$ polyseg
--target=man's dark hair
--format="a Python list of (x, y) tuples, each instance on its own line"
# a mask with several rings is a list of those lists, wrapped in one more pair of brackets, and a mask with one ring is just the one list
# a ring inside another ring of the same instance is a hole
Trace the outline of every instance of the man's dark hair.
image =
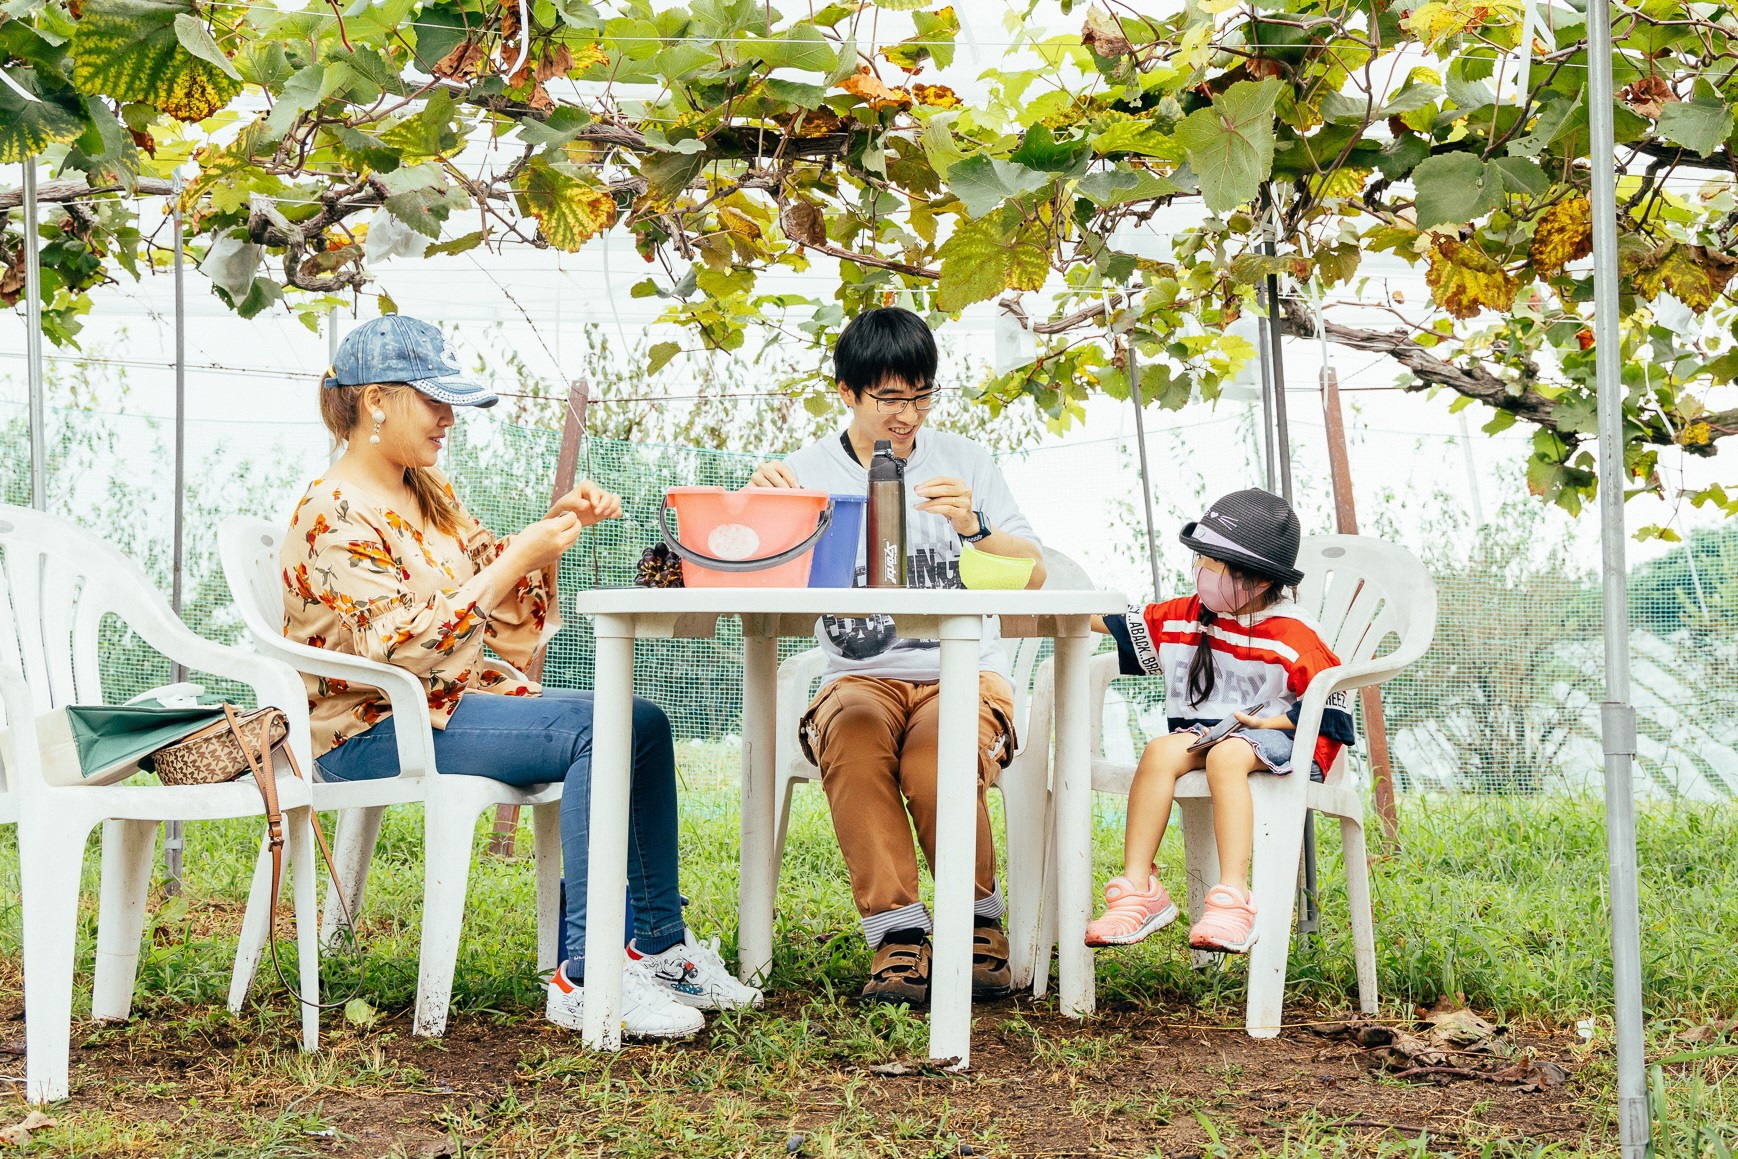
[(879, 387), (889, 380), (899, 380), (914, 390), (934, 389), (938, 363), (937, 347), (929, 327), (915, 312), (899, 307), (882, 307), (865, 311), (850, 322), (837, 340), (834, 359), (835, 377), (860, 398), (865, 390)]

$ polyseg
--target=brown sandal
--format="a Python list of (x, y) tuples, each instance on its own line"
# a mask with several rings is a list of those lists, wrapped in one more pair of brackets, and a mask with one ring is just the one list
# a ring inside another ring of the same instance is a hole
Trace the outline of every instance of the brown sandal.
[(990, 1000), (1005, 997), (1012, 993), (1010, 955), (1008, 939), (999, 922), (980, 919), (973, 932), (973, 954), (972, 977), (974, 1000)]
[(888, 934), (874, 955), (870, 976), (861, 993), (860, 1000), (866, 1003), (902, 1004), (920, 1006), (928, 1003), (931, 962), (931, 945), (927, 934), (916, 930), (899, 930)]

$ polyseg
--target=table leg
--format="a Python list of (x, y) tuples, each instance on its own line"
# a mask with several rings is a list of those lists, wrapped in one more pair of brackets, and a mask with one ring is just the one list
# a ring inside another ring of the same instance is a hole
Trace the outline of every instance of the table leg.
[(1055, 719), (1054, 790), (1055, 810), (1054, 855), (1056, 859), (1058, 993), (1062, 1013), (1079, 1017), (1092, 1014), (1095, 1005), (1092, 951), (1083, 943), (1093, 892), (1091, 837), (1091, 765), (1089, 727), (1089, 660), (1092, 643), (1086, 618), (1068, 617), (1055, 640)]
[(953, 1069), (966, 1069), (970, 1061), (972, 908), (975, 860), (978, 713), (979, 709), (979, 645), (983, 622), (978, 616), (950, 616), (941, 620), (939, 714), (936, 863), (933, 868), (935, 924), (931, 980), (930, 1058), (954, 1060)]
[(596, 649), (588, 860), (585, 1001), (582, 1038), (589, 1048), (618, 1051), (621, 1045), (621, 995), (624, 949), (621, 933), (625, 917), (630, 787), (631, 783), (634, 626), (632, 616), (600, 615), (595, 618)]
[(775, 753), (776, 746), (777, 642), (773, 617), (744, 616), (743, 746), (739, 899), (739, 977), (750, 984), (764, 984), (772, 965), (777, 846), (775, 836), (777, 817)]

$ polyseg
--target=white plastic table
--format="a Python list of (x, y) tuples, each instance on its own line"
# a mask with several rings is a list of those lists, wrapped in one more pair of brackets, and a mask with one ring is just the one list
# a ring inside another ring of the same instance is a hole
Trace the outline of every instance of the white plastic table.
[[(934, 870), (935, 923), (931, 991), (930, 1056), (962, 1069), (970, 1063), (971, 956), (977, 750), (978, 680), (982, 617), (1001, 616), (1003, 636), (1053, 637), (1055, 644), (1055, 806), (1060, 897), (1085, 899), (1091, 895), (1089, 696), (1090, 616), (1126, 610), (1125, 596), (1111, 591), (995, 591), (902, 589), (626, 588), (580, 592), (575, 610), (595, 620), (596, 656), (583, 1040), (594, 1049), (619, 1050), (623, 945), (617, 935), (625, 918), (634, 640), (711, 637), (721, 616), (740, 617), (744, 641), (742, 830), (745, 850), (769, 848), (776, 821), (774, 742), (778, 638), (811, 635), (818, 615), (892, 615), (900, 636), (940, 641), (940, 717), (963, 725), (939, 731), (937, 828), (951, 838), (939, 842)], [(1093, 1010), (1092, 959), (1084, 943), (1085, 907), (1059, 907), (1058, 995), (1063, 1013), (1084, 1016)], [(740, 955), (743, 978), (763, 977), (772, 962), (771, 907), (751, 906), (741, 916)], [(743, 857), (743, 896), (766, 896), (772, 893), (770, 857)]]

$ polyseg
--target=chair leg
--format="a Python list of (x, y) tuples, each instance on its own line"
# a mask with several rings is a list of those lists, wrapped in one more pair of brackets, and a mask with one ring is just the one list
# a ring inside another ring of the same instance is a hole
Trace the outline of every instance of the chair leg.
[(1368, 859), (1363, 827), (1357, 819), (1342, 817), (1340, 821), (1349, 913), (1358, 983), (1360, 1011), (1373, 1016), (1378, 1011), (1378, 987)]
[[(1199, 921), (1204, 911), (1205, 894), (1219, 879), (1219, 861), (1213, 827), (1210, 799), (1190, 798), (1179, 801), (1185, 849), (1185, 887), (1186, 908), (1190, 925)], [(1197, 968), (1206, 968), (1215, 964), (1220, 956), (1206, 951), (1190, 950), (1192, 965)]]
[(445, 1032), (461, 934), (473, 843), (474, 816), (469, 809), (431, 800), (425, 806), (425, 884), (422, 915), (423, 923), (417, 996), (412, 1034), (437, 1038)]
[(1303, 810), (1291, 806), (1280, 796), (1288, 787), (1276, 778), (1251, 777), (1254, 800), (1254, 851), (1252, 891), (1258, 907), (1257, 927), (1259, 939), (1249, 954), (1246, 1030), (1252, 1038), (1276, 1037), (1281, 1029), (1290, 938), (1297, 894), (1296, 883), (1302, 848)]
[(320, 934), (317, 918), (316, 872), (319, 861), (314, 845), (310, 809), (297, 809), (286, 812), (284, 820), (287, 850), (291, 865), (293, 903), (298, 945), (298, 987), (301, 992), (302, 1050), (315, 1051), (319, 1046), (320, 1000)]
[(558, 908), (560, 904), (563, 866), (560, 832), (560, 804), (553, 803), (534, 807), (532, 812), (536, 879), (537, 928), (537, 965), (540, 972), (551, 971), (559, 964), (565, 953), (565, 948), (557, 944), (562, 923)]
[(1053, 795), (1047, 804), (1044, 823), (1045, 854), (1040, 892), (1041, 903), (1038, 917), (1032, 964), (1031, 992), (1034, 999), (1041, 999), (1047, 994), (1050, 977), (1050, 968), (1058, 936), (1058, 918), (1059, 892), (1053, 811)]
[(266, 953), (268, 940), (272, 932), (270, 928), (271, 896), (271, 858), (267, 838), (262, 836), (238, 942), (227, 1006), (232, 1013), (240, 1012), (258, 968)]
[[(358, 919), (363, 901), (367, 877), (384, 816), (384, 805), (340, 811), (334, 837), (333, 857), (338, 879), (342, 886), (342, 898), (353, 922)], [(322, 944), (329, 948), (338, 936), (343, 914), (337, 889), (329, 888), (319, 929)]]
[(44, 1103), (68, 1098), (70, 1033), (79, 891), (85, 834), (56, 833), (37, 837), (21, 824), (19, 838), (21, 868), (24, 989), (26, 1021), (26, 1094), (30, 1103)]
[(1031, 986), (1038, 946), (1043, 896), (1043, 881), (1049, 860), (1042, 856), (1046, 841), (1045, 822), (1047, 793), (1035, 793), (1023, 785), (1003, 793), (1006, 821), (1008, 932), (1012, 985), (1017, 991)]
[(152, 821), (110, 820), (104, 823), (102, 841), (102, 877), (91, 1017), (97, 1021), (124, 1020), (129, 1017), (144, 924), (148, 888), (151, 875), (157, 823)]

